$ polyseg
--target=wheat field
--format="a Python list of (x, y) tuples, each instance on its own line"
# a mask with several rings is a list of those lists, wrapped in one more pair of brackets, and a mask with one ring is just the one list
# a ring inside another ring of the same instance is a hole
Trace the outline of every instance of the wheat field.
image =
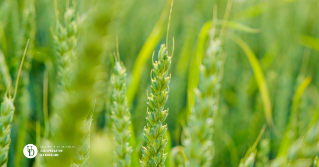
[(319, 167), (319, 0), (313, 0), (101, 0), (0, 0), (0, 167), (8, 167), (156, 167)]

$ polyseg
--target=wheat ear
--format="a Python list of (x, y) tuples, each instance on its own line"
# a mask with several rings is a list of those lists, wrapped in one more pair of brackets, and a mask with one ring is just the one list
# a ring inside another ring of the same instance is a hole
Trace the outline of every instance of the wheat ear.
[(168, 115), (168, 110), (164, 110), (165, 104), (168, 98), (169, 88), (169, 83), (171, 79), (171, 76), (168, 71), (171, 65), (171, 56), (169, 56), (165, 44), (162, 44), (158, 54), (158, 61), (153, 62), (153, 68), (151, 72), (151, 92), (148, 97), (147, 108), (147, 115), (146, 117), (147, 125), (144, 129), (144, 137), (146, 141), (147, 145), (142, 147), (142, 158), (140, 161), (140, 167), (160, 167), (164, 166), (167, 154), (163, 152), (168, 140), (164, 139), (164, 135), (167, 130), (167, 125), (163, 125)]
[[(276, 157), (268, 166), (271, 167), (279, 167), (283, 166), (288, 165), (292, 167), (304, 166), (308, 166), (314, 163), (314, 160), (317, 155), (319, 155), (319, 148), (318, 144), (319, 140), (319, 122), (316, 123), (316, 124), (308, 129), (305, 135), (300, 137), (291, 144), (286, 154), (283, 156)], [(319, 163), (315, 161), (315, 165), (316, 164)]]
[(114, 167), (130, 167), (130, 156), (132, 152), (132, 148), (129, 145), (130, 134), (129, 127), (131, 123), (130, 118), (131, 118), (127, 103), (126, 90), (126, 72), (125, 68), (122, 63), (121, 64), (119, 60), (115, 62), (114, 69), (113, 73), (111, 77), (111, 84), (113, 89), (112, 98), (112, 117), (114, 138), (113, 140), (115, 145), (114, 156), (115, 157), (114, 162)]
[(223, 72), (223, 68), (225, 56), (222, 50), (221, 44), (221, 40), (215, 36), (215, 30), (213, 26), (210, 33), (210, 38), (208, 41), (208, 48), (202, 64), (200, 65), (199, 80), (199, 84), (198, 89), (195, 89), (195, 108), (192, 109), (192, 112), (188, 119), (187, 125), (184, 129), (184, 133), (183, 144), (188, 159), (187, 166), (196, 166), (207, 167), (211, 166), (213, 155), (213, 116), (216, 111), (218, 107), (219, 91), (221, 87), (220, 83), (222, 78)]
[(14, 101), (16, 97), (19, 80), (19, 78), (23, 64), (26, 54), (27, 49), (28, 47), (29, 41), (28, 41), (26, 46), (24, 52), (20, 65), (20, 67), (18, 73), (18, 77), (16, 81), (15, 90), (13, 97), (11, 97), (9, 91), (10, 87), (7, 88), (7, 92), (5, 94), (3, 102), (1, 103), (0, 114), (1, 114), (0, 121), (0, 166), (7, 166), (8, 158), (8, 154), (10, 146), (11, 140), (11, 131), (12, 125), (11, 125), (13, 118), (15, 110)]
[(65, 13), (64, 14), (64, 25), (59, 20), (59, 14), (57, 8), (57, 4), (55, 4), (56, 24), (56, 28), (53, 34), (54, 41), (56, 46), (56, 50), (58, 63), (58, 74), (57, 81), (58, 83), (57, 90), (54, 97), (54, 112), (50, 118), (50, 122), (51, 132), (55, 133), (60, 126), (57, 121), (63, 114), (62, 104), (65, 104), (65, 101), (69, 99), (72, 79), (74, 75), (74, 70), (77, 68), (74, 65), (76, 61), (76, 51), (75, 49), (77, 44), (78, 34), (78, 27), (77, 23), (78, 23), (77, 17), (76, 6), (76, 2), (73, 0), (72, 5), (69, 5), (69, 0), (65, 3), (67, 4)]
[(71, 67), (72, 62), (75, 60), (75, 49), (77, 45), (78, 35), (78, 22), (76, 10), (76, 4), (75, 0), (73, 0), (72, 6), (67, 6), (66, 12), (64, 14), (64, 27), (59, 20), (59, 16), (56, 8), (56, 30), (54, 34), (53, 35), (57, 51), (58, 67), (58, 74), (59, 78), (58, 79), (60, 92), (61, 91), (70, 89), (71, 84), (70, 84), (72, 76)]

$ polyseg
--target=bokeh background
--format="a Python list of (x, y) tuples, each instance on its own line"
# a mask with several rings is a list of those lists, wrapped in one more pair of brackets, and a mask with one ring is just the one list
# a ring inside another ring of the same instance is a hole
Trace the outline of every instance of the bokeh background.
[[(233, 0), (228, 20), (235, 23), (235, 26), (227, 26), (223, 43), (223, 50), (227, 55), (220, 97), (219, 110), (215, 117), (214, 130), (214, 138), (215, 152), (213, 160), (213, 166), (238, 166), (239, 162), (256, 139), (263, 125), (267, 125), (267, 119), (265, 115), (265, 105), (271, 110), (273, 123), (280, 134), (284, 134), (292, 109), (298, 111), (298, 131), (301, 135), (307, 128), (312, 119), (317, 117), (319, 110), (318, 106), (319, 96), (318, 92), (319, 80), (319, 1), (315, 0)], [(127, 0), (117, 5), (113, 2), (102, 6), (104, 10), (108, 10), (115, 15), (112, 24), (108, 25), (108, 35), (104, 43), (93, 43), (96, 45), (107, 46), (99, 62), (103, 68), (104, 74), (100, 79), (106, 82), (98, 90), (99, 97), (97, 107), (94, 113), (91, 131), (91, 166), (107, 166), (112, 164), (112, 133), (107, 130), (109, 107), (109, 94), (108, 85), (113, 63), (112, 53), (116, 51), (115, 44), (118, 36), (119, 53), (127, 72), (127, 87), (128, 97), (136, 141), (138, 149), (145, 142), (142, 135), (145, 124), (147, 93), (150, 83), (150, 73), (152, 66), (151, 54), (159, 49), (160, 45), (166, 41), (166, 32), (171, 0)], [(25, 90), (18, 88), (18, 98), (22, 99), (30, 109), (23, 108), (24, 105), (17, 101), (12, 130), (12, 139), (9, 156), (9, 166), (32, 166), (36, 164), (34, 159), (28, 159), (23, 156), (21, 148), (30, 143), (41, 143), (45, 127), (44, 110), (48, 110), (49, 116), (52, 110), (53, 100), (56, 87), (55, 78), (57, 74), (56, 48), (53, 39), (57, 19), (62, 19), (63, 15), (56, 19), (54, 0), (0, 0), (0, 46), (10, 70), (12, 80), (16, 81), (16, 73), (15, 62), (19, 62), (22, 55), (21, 48), (25, 47), (26, 39), (24, 31), (29, 31), (23, 27), (26, 14), (24, 9), (27, 3), (34, 3), (34, 38), (30, 37), (32, 47), (28, 52), (27, 74), (22, 72), (21, 77), (27, 80)], [(207, 22), (212, 20), (215, 9), (219, 20), (223, 19), (228, 0), (174, 0), (168, 42), (169, 53), (172, 51), (172, 38), (175, 38), (175, 50), (170, 71), (172, 75), (169, 98), (166, 107), (170, 109), (167, 121), (170, 137), (170, 148), (181, 145), (181, 138), (182, 128), (187, 121), (188, 105), (188, 82), (193, 79), (190, 75), (191, 65), (194, 60), (201, 27)], [(270, 101), (266, 104), (262, 98), (263, 94), (259, 89), (256, 75), (247, 56), (241, 47), (231, 38), (235, 35), (246, 43), (257, 59), (264, 77)], [(262, 138), (269, 140), (269, 159), (275, 158), (283, 135), (278, 135), (268, 126)], [(78, 1), (78, 15), (80, 24), (86, 24), (85, 20), (90, 20), (90, 12), (97, 10), (94, 6), (95, 2)], [(2, 98), (7, 86), (3, 75), (0, 75), (0, 94)], [(66, 2), (62, 0), (57, 0), (57, 7), (61, 14), (65, 11)], [(181, 157), (177, 156), (169, 159), (170, 165), (177, 163)], [(309, 81), (304, 90), (298, 92), (297, 88)], [(251, 28), (248, 30), (239, 29), (239, 24)], [(43, 91), (47, 80), (48, 92)], [(300, 96), (300, 100), (294, 102), (295, 96)], [(137, 149), (136, 153), (139, 157), (142, 153)], [(145, 55), (142, 61), (137, 57)], [(46, 97), (48, 104), (43, 102)], [(29, 96), (23, 96), (25, 91)], [(77, 115), (77, 110), (72, 112)], [(90, 32), (81, 32), (85, 34)]]

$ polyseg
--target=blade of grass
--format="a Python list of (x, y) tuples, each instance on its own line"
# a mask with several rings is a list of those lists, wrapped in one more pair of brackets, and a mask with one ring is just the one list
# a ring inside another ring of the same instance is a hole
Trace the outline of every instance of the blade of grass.
[(132, 73), (131, 79), (132, 77), (132, 79), (129, 85), (127, 93), (128, 102), (128, 106), (130, 107), (136, 94), (139, 84), (141, 77), (141, 73), (147, 61), (151, 55), (157, 44), (163, 35), (165, 30), (165, 22), (169, 13), (168, 11), (170, 8), (170, 0), (167, 0), (166, 6), (163, 11), (152, 32), (151, 33), (143, 46), (140, 51), (133, 66)]
[(296, 130), (294, 124), (296, 124), (297, 118), (297, 114), (300, 100), (303, 93), (310, 83), (311, 81), (311, 77), (307, 77), (298, 87), (293, 98), (292, 106), (291, 108), (291, 112), (288, 124), (285, 131), (283, 138), (282, 138), (278, 152), (278, 156), (284, 156), (287, 152), (289, 147), (295, 139), (298, 136), (294, 135), (292, 137), (291, 133), (292, 134), (291, 132), (296, 133)]
[[(194, 108), (195, 101), (194, 90), (198, 85), (199, 79), (199, 65), (201, 64), (202, 56), (204, 53), (205, 48), (206, 44), (206, 41), (208, 37), (208, 32), (209, 30), (213, 24), (212, 22), (209, 22), (205, 23), (200, 32), (198, 42), (196, 51), (195, 56), (192, 56), (191, 60), (191, 64), (189, 73), (188, 84), (187, 92), (188, 98), (188, 108), (190, 109)], [(190, 110), (189, 109), (188, 114), (190, 114)]]
[(237, 23), (239, 22), (227, 21), (225, 25), (226, 26), (230, 28), (238, 30), (249, 33), (256, 33), (260, 32), (260, 29), (257, 29), (249, 27), (243, 24)]
[(245, 53), (248, 59), (254, 73), (255, 78), (260, 92), (263, 103), (267, 124), (271, 127), (275, 134), (279, 135), (273, 123), (272, 116), (272, 111), (271, 102), (269, 96), (269, 92), (267, 86), (266, 80), (265, 79), (264, 74), (261, 67), (259, 62), (254, 53), (250, 48), (243, 40), (238, 37), (234, 35), (231, 36), (231, 37), (233, 41), (239, 45), (240, 47)]

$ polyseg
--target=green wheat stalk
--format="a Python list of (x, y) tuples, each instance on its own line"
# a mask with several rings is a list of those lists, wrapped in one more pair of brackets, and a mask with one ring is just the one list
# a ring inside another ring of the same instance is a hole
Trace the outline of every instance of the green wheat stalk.
[(172, 56), (169, 56), (165, 44), (162, 44), (158, 54), (158, 61), (153, 62), (153, 68), (151, 72), (151, 92), (148, 96), (147, 109), (147, 115), (146, 117), (147, 125), (144, 129), (144, 137), (146, 141), (147, 145), (142, 147), (142, 158), (140, 161), (140, 167), (160, 167), (164, 166), (165, 160), (168, 153), (164, 153), (164, 149), (167, 143), (167, 139), (164, 139), (165, 132), (167, 131), (167, 125), (163, 125), (164, 122), (168, 115), (168, 110), (164, 110), (165, 104), (168, 98), (169, 88), (169, 83), (171, 79), (171, 75), (168, 73), (171, 63)]
[(126, 71), (124, 65), (117, 59), (114, 66), (114, 71), (111, 77), (111, 85), (113, 89), (112, 98), (112, 117), (114, 138), (113, 140), (115, 145), (114, 156), (114, 166), (119, 167), (130, 167), (130, 156), (132, 152), (132, 149), (129, 144), (130, 135), (129, 127), (131, 123), (131, 118), (127, 103), (126, 90)]
[(8, 86), (7, 91), (4, 96), (3, 102), (1, 103), (0, 114), (1, 115), (0, 120), (0, 166), (7, 166), (8, 158), (8, 154), (10, 146), (11, 140), (11, 134), (12, 122), (14, 115), (15, 109), (14, 102), (16, 98), (18, 85), (19, 81), (19, 77), (23, 66), (23, 64), (26, 54), (29, 42), (30, 41), (28, 41), (26, 46), (24, 52), (20, 65), (18, 73), (18, 77), (16, 81), (15, 90), (13, 97), (11, 97), (9, 92), (9, 88)]
[(195, 106), (192, 110), (192, 112), (188, 119), (188, 123), (186, 127), (184, 127), (183, 145), (185, 149), (185, 153), (188, 159), (187, 166), (198, 167), (207, 167), (211, 166), (213, 155), (213, 122), (214, 124), (213, 116), (216, 111), (218, 107), (219, 91), (221, 87), (220, 83), (222, 79), (225, 56), (222, 51), (220, 38), (215, 37), (215, 31), (214, 26), (211, 30), (210, 35), (208, 42), (208, 48), (202, 64), (200, 65), (199, 80), (199, 85), (198, 89), (195, 89)]

